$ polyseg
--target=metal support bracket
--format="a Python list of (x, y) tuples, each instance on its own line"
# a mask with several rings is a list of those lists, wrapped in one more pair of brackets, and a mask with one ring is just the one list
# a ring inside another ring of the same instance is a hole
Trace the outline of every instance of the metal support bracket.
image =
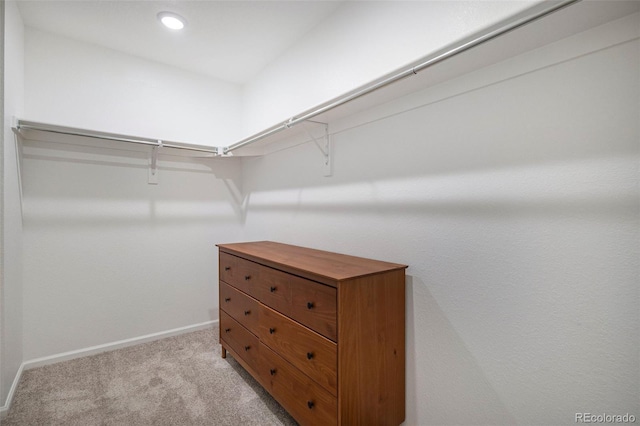
[[(332, 176), (332, 153), (330, 137), (329, 132), (329, 125), (326, 123), (313, 121), (311, 120), (307, 120), (302, 124), (309, 137), (312, 139), (316, 146), (321, 152), (323, 156), (323, 164), (324, 176), (327, 177)], [(310, 122), (315, 124), (322, 125), (324, 129), (324, 133), (320, 138), (316, 138), (308, 128), (306, 125), (306, 122)], [(322, 143), (318, 140), (318, 139), (322, 139)]]
[(16, 116), (11, 116), (11, 128), (14, 134), (14, 139), (16, 159), (17, 174), (18, 186), (18, 190), (20, 205), (21, 219), (25, 218), (24, 217), (23, 212), (23, 177), (22, 173), (23, 167), (23, 158), (22, 145), (20, 137), (20, 131), (19, 122)]
[(154, 184), (154, 185), (158, 184), (158, 175), (157, 164), (158, 154), (160, 149), (163, 145), (161, 140), (158, 140), (157, 146), (153, 146), (150, 157), (149, 169), (148, 180), (148, 184)]

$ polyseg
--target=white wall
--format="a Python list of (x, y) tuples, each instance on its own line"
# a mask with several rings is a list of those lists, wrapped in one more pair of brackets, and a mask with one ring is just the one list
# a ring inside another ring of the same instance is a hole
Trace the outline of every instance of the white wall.
[[(24, 195), (24, 357), (26, 361), (199, 324), (217, 319), (217, 243), (238, 240), (242, 218), (236, 198), (240, 185), (240, 165), (235, 159), (205, 160), (161, 156), (158, 185), (148, 185), (148, 154), (74, 147), (27, 142), (24, 149), (23, 185)], [(238, 87), (77, 41), (26, 29), (26, 118), (87, 128), (198, 143), (225, 143), (238, 130), (240, 97)]]
[[(3, 71), (3, 77), (0, 82), (0, 116), (4, 117), (4, 61), (5, 19), (5, 5), (3, 1), (0, 5), (0, 67)], [(4, 374), (2, 370), (2, 364), (4, 348), (3, 342), (4, 336), (4, 324), (3, 315), (0, 313), (0, 400), (4, 407), (6, 399), (3, 389), (3, 380)], [(0, 199), (2, 199), (4, 204), (4, 141), (5, 137), (4, 133), (5, 127), (3, 119), (2, 129), (0, 133)], [(4, 265), (4, 241), (3, 237), (4, 233), (3, 227), (4, 221), (4, 209), (0, 206), (0, 265)], [(3, 267), (0, 273), (0, 309), (2, 309), (4, 302), (3, 294), (4, 280)]]
[(230, 145), (240, 134), (241, 94), (240, 86), (90, 44), (33, 29), (26, 28), (26, 87), (25, 98), (27, 118), (36, 121), (183, 142), (215, 146)]
[(292, 116), (367, 83), (458, 40), (499, 22), (539, 2), (539, 0), (517, 1), (368, 1), (346, 2), (331, 15), (274, 61), (244, 88), (244, 137), (277, 123), (282, 123)]
[(23, 351), (22, 338), (23, 321), (22, 316), (22, 228), (15, 141), (11, 128), (12, 116), (19, 116), (23, 110), (24, 82), (24, 37), (22, 20), (15, 1), (2, 2), (5, 8), (4, 23), (4, 111), (3, 124), (4, 140), (2, 213), (3, 217), (2, 254), (2, 298), (0, 302), (0, 309), (2, 316), (1, 363), (0, 404), (5, 406), (12, 385), (22, 362)]
[(246, 240), (268, 239), (407, 264), (407, 424), (575, 424), (575, 412), (640, 415), (639, 326), (639, 197), (638, 192), (640, 68), (638, 33), (640, 18), (638, 14), (450, 81), (387, 105), (387, 118), (362, 113), (359, 125), (353, 117), (334, 123), (334, 176), (324, 178), (319, 150), (310, 143), (259, 158), (243, 160), (243, 186), (248, 200), (244, 233)]
[(217, 243), (237, 240), (242, 219), (234, 208), (235, 202), (231, 190), (239, 183), (240, 169), (236, 161), (172, 159), (159, 162), (159, 185), (147, 185), (147, 158), (122, 157), (116, 152), (63, 154), (39, 145), (27, 144), (24, 155), (24, 359), (29, 360), (194, 325), (217, 319)]

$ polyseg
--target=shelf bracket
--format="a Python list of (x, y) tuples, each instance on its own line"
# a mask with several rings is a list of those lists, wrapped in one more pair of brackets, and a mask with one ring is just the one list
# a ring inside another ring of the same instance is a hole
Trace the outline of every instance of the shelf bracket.
[(11, 121), (11, 128), (14, 134), (14, 143), (15, 148), (16, 160), (18, 191), (20, 205), (21, 219), (25, 218), (24, 217), (23, 212), (23, 175), (22, 171), (23, 169), (22, 162), (23, 160), (22, 145), (20, 137), (20, 130), (19, 121), (16, 116), (12, 116)]
[[(332, 176), (332, 153), (330, 137), (329, 132), (329, 127), (328, 123), (318, 122), (310, 120), (306, 120), (303, 124), (303, 126), (308, 135), (313, 141), (316, 146), (321, 152), (323, 156), (323, 166), (324, 176), (328, 177)], [(323, 126), (324, 131), (323, 135), (318, 138), (313, 135), (306, 125), (306, 122), (309, 122)], [(321, 141), (317, 140), (321, 138)]]
[(160, 148), (162, 148), (163, 144), (161, 140), (158, 140), (156, 146), (153, 146), (150, 156), (149, 165), (148, 184), (158, 185), (158, 176), (157, 163), (158, 155)]

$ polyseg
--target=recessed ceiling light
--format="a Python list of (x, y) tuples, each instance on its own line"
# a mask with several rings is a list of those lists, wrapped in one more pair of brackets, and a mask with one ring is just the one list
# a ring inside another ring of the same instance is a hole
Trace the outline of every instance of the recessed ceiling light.
[(177, 14), (170, 12), (161, 12), (157, 15), (161, 23), (167, 27), (173, 30), (178, 30), (183, 29), (186, 24), (186, 20), (181, 16)]

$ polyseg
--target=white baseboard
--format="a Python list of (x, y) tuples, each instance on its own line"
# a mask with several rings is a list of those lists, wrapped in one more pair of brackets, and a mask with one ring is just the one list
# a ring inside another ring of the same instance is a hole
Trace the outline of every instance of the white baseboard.
[(34, 359), (23, 362), (19, 367), (4, 405), (0, 407), (0, 419), (5, 417), (9, 409), (23, 371), (43, 366), (87, 356), (122, 348), (136, 345), (177, 335), (209, 328), (218, 323), (219, 319), (205, 322), (141, 336), (94, 346), (44, 357)]
[(24, 363), (25, 369), (26, 370), (73, 359), (93, 355), (99, 353), (113, 350), (169, 337), (181, 334), (200, 330), (208, 328), (214, 324), (218, 323), (218, 319), (201, 323), (164, 331), (150, 334), (128, 339), (112, 342), (81, 349), (29, 360)]
[(23, 371), (25, 366), (24, 361), (20, 366), (13, 381), (4, 405), (0, 407), (0, 420), (5, 418), (8, 412), (16, 390), (20, 380)]

